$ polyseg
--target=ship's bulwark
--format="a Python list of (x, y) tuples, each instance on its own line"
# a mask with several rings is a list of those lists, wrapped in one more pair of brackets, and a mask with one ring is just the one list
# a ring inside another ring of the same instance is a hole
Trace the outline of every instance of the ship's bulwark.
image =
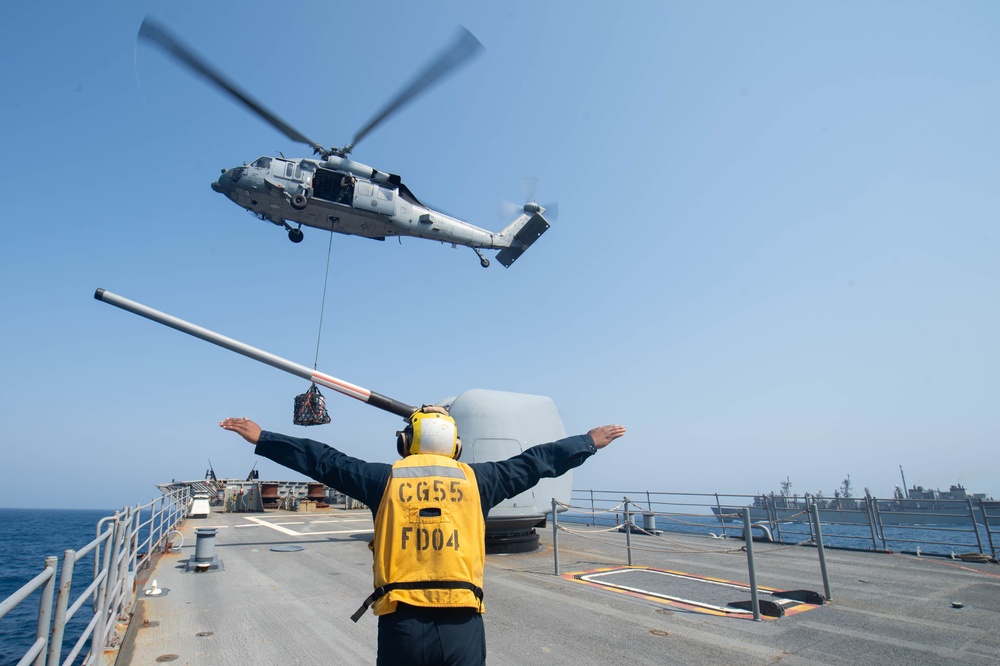
[[(555, 575), (550, 530), (544, 530), (541, 550), (527, 554), (488, 557), (485, 581), (488, 654), (490, 665), (623, 663), (634, 664), (703, 664), (926, 663), (977, 664), (1000, 662), (1000, 634), (994, 630), (1000, 611), (1000, 566), (933, 558), (840, 551), (826, 552), (833, 601), (806, 613), (760, 622), (706, 614), (676, 603), (580, 584)], [(354, 625), (348, 617), (371, 589), (370, 512), (328, 510), (314, 513), (214, 514), (203, 520), (189, 520), (182, 528), (185, 541), (179, 552), (164, 555), (147, 575), (165, 592), (153, 598), (139, 592), (132, 632), (119, 663), (144, 664), (175, 654), (179, 663), (229, 664), (318, 663), (374, 663), (377, 627), (371, 614)], [(662, 538), (616, 533), (575, 525), (559, 533), (561, 574), (624, 564), (626, 539), (632, 539), (634, 564), (736, 582), (749, 580), (741, 542), (670, 534)], [(823, 590), (816, 549), (756, 543), (757, 583), (770, 588)], [(182, 564), (194, 554), (194, 529), (217, 527), (216, 554), (224, 564), (222, 570), (203, 574), (185, 572)], [(275, 552), (272, 547), (301, 545), (301, 552)], [(734, 588), (733, 602), (750, 598)], [(696, 595), (687, 579), (683, 594)]]

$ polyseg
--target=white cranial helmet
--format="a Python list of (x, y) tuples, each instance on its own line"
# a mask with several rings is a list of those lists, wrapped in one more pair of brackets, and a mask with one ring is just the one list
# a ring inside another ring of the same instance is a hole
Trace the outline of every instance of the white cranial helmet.
[(461, 453), (461, 442), (458, 436), (456, 423), (442, 407), (426, 406), (411, 416), (405, 429), (397, 433), (397, 446), (399, 454), (404, 457), (415, 454), (436, 454), (458, 459)]

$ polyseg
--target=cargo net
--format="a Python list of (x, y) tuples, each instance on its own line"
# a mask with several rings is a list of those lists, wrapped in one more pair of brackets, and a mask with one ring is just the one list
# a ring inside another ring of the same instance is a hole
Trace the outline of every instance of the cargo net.
[(325, 399), (314, 382), (306, 392), (295, 397), (293, 424), (304, 426), (330, 424), (331, 419), (325, 406)]

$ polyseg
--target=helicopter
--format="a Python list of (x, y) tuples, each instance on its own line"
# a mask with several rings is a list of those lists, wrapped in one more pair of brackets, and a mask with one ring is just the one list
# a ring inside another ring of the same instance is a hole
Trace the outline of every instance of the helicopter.
[(464, 27), (453, 44), (432, 60), (344, 146), (326, 148), (299, 132), (225, 77), (147, 15), (140, 26), (139, 37), (157, 45), (176, 60), (229, 95), (294, 142), (307, 144), (313, 151), (313, 157), (290, 159), (279, 153), (279, 157), (263, 156), (237, 167), (225, 169), (211, 187), (259, 219), (284, 228), (293, 244), (303, 241), (303, 226), (383, 241), (389, 237), (416, 237), (473, 249), (485, 269), (491, 264), (481, 250), (498, 249), (496, 260), (508, 268), (550, 227), (545, 208), (532, 200), (519, 207), (515, 219), (496, 233), (433, 209), (419, 201), (399, 176), (356, 162), (349, 157), (357, 143), (398, 110), (482, 50), (482, 44)]

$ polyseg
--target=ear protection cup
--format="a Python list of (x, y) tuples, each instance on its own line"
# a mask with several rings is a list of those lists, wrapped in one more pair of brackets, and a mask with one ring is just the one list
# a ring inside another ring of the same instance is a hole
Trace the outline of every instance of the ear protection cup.
[(459, 460), (462, 452), (462, 443), (460, 438), (456, 438), (455, 453), (453, 457), (454, 460)]
[(409, 449), (413, 439), (413, 432), (412, 425), (407, 425), (404, 430), (396, 432), (397, 440), (396, 438), (397, 452), (401, 458), (406, 457), (410, 453)]

